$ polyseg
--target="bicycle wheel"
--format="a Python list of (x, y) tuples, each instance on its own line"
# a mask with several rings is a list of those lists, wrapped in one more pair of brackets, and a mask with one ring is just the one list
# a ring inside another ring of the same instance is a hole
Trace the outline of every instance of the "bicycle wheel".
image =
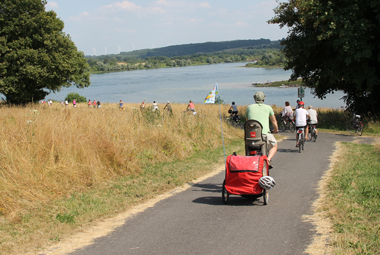
[(357, 129), (356, 128), (356, 132), (360, 137), (363, 133), (363, 124), (361, 123), (359, 123)]
[(316, 142), (317, 137), (315, 128), (313, 128), (312, 131), (313, 142)]
[(262, 204), (267, 205), (268, 205), (269, 195), (268, 191), (266, 190), (264, 190), (263, 193), (263, 197), (264, 203)]
[(350, 133), (355, 133), (356, 130), (355, 129), (353, 125), (352, 121), (350, 121), (346, 123), (346, 130)]
[(298, 138), (298, 143), (299, 147), (298, 145), (299, 153), (301, 153), (301, 148), (302, 144), (301, 146), (302, 141), (302, 137), (299, 133), (298, 137), (299, 139)]
[(229, 194), (227, 190), (225, 188), (225, 181), (223, 182), (222, 193), (222, 199), (224, 204), (227, 204), (229, 199)]
[(308, 138), (310, 142), (312, 138), (312, 135), (311, 130), (308, 134)]
[(302, 150), (304, 150), (304, 146), (305, 142), (304, 134), (301, 135), (302, 139)]
[(284, 126), (286, 125), (282, 122), (284, 121), (282, 121), (279, 127), (279, 129), (281, 132), (285, 132), (286, 127)]
[(289, 128), (292, 133), (296, 130), (295, 124), (293, 122), (289, 122)]

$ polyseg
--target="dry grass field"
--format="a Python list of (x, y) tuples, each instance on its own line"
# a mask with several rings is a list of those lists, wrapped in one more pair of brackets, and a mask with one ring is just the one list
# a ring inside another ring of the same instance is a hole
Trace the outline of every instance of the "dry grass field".
[[(29, 107), (1, 107), (0, 112), (1, 127), (0, 132), (0, 213), (8, 217), (14, 217), (24, 209), (33, 207), (34, 203), (47, 203), (53, 199), (66, 196), (74, 191), (79, 191), (115, 177), (138, 173), (144, 165), (184, 158), (196, 151), (221, 146), (219, 111), (217, 106), (203, 105), (197, 106), (198, 115), (194, 116), (182, 113), (187, 105), (173, 105), (173, 116), (157, 116), (146, 109), (146, 114), (137, 109), (137, 105), (127, 104), (125, 110), (119, 110), (115, 104), (104, 105), (99, 109), (89, 109), (84, 103), (76, 108), (64, 107), (57, 104), (50, 107), (40, 105)], [(227, 141), (236, 135), (236, 130), (226, 125), (224, 137)], [(227, 112), (227, 106), (223, 106), (223, 112)]]
[[(16, 244), (8, 245), (10, 240), (19, 240), (26, 242), (33, 240), (32, 236), (38, 222), (31, 223), (30, 218), (37, 213), (41, 214), (41, 208), (51, 207), (57, 201), (72, 199), (73, 194), (84, 194), (122, 178), (130, 177), (137, 178), (144, 168), (161, 163), (183, 160), (198, 152), (220, 148), (222, 144), (218, 105), (196, 105), (197, 115), (185, 113), (186, 104), (173, 104), (173, 115), (163, 114), (162, 110), (164, 105), (160, 105), (161, 114), (152, 113), (150, 110), (140, 111), (138, 104), (125, 104), (125, 110), (119, 110), (116, 104), (104, 104), (98, 109), (88, 108), (86, 104), (80, 104), (77, 108), (61, 106), (57, 103), (52, 106), (42, 105), (32, 105), (24, 107), (13, 107), (1, 106), (0, 111), (0, 237), (0, 253), (9, 254)], [(223, 127), (225, 143), (228, 144), (238, 137), (243, 138), (243, 131), (226, 124)], [(50, 219), (65, 223), (73, 222), (72, 215), (58, 212), (54, 215), (44, 215)], [(222, 105), (222, 112), (226, 113), (229, 107)], [(73, 204), (82, 202), (73, 200)]]

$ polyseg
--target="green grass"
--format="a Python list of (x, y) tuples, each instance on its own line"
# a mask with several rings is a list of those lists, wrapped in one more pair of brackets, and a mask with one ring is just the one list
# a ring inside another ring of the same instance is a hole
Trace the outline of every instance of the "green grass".
[(330, 181), (328, 194), (326, 204), (324, 209), (328, 211), (334, 227), (334, 231), (330, 243), (335, 249), (336, 254), (379, 254), (380, 248), (380, 146), (366, 145), (361, 145), (349, 143), (344, 143), (344, 153), (334, 170), (333, 177)]

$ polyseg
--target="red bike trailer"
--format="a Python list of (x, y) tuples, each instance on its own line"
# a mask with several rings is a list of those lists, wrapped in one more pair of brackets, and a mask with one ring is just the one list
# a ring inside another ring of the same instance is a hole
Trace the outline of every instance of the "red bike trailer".
[(231, 155), (227, 157), (226, 166), (225, 179), (223, 183), (223, 187), (222, 192), (223, 203), (227, 204), (229, 199), (229, 195), (238, 195), (249, 198), (257, 198), (262, 196), (264, 200), (264, 205), (268, 205), (269, 193), (259, 185), (259, 179), (264, 176), (269, 175), (268, 160), (266, 155), (260, 156), (245, 156)]

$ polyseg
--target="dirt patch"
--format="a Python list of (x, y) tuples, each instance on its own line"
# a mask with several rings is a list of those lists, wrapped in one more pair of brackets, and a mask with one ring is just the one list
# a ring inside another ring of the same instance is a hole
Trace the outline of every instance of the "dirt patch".
[(322, 207), (325, 206), (326, 201), (328, 192), (328, 185), (329, 181), (332, 177), (333, 170), (335, 165), (339, 160), (340, 156), (343, 152), (341, 143), (336, 141), (335, 146), (336, 148), (330, 158), (330, 163), (329, 168), (322, 177), (319, 183), (317, 191), (319, 195), (318, 199), (312, 204), (314, 214), (310, 215), (304, 215), (303, 217), (305, 221), (313, 224), (316, 228), (316, 232), (313, 238), (313, 242), (309, 245), (305, 251), (308, 254), (314, 255), (327, 254), (333, 254), (333, 248), (329, 244), (330, 237), (330, 233), (333, 231), (332, 224), (328, 217), (328, 212), (323, 210)]
[[(67, 238), (63, 239), (57, 244), (47, 248), (42, 253), (46, 255), (59, 255), (71, 253), (79, 249), (92, 244), (96, 238), (102, 237), (108, 235), (117, 228), (125, 224), (128, 224), (127, 219), (136, 215), (146, 210), (147, 208), (155, 206), (155, 204), (163, 200), (187, 189), (191, 187), (191, 184), (186, 184), (181, 187), (178, 187), (164, 194), (158, 196), (154, 199), (152, 199), (140, 205), (134, 207), (127, 211), (120, 214), (115, 217), (97, 222), (93, 225), (85, 229), (83, 229), (78, 233)], [(216, 166), (214, 171), (193, 181), (192, 184), (200, 182), (219, 173), (224, 170), (224, 164)], [(36, 254), (34, 253), (27, 253), (30, 254)]]

